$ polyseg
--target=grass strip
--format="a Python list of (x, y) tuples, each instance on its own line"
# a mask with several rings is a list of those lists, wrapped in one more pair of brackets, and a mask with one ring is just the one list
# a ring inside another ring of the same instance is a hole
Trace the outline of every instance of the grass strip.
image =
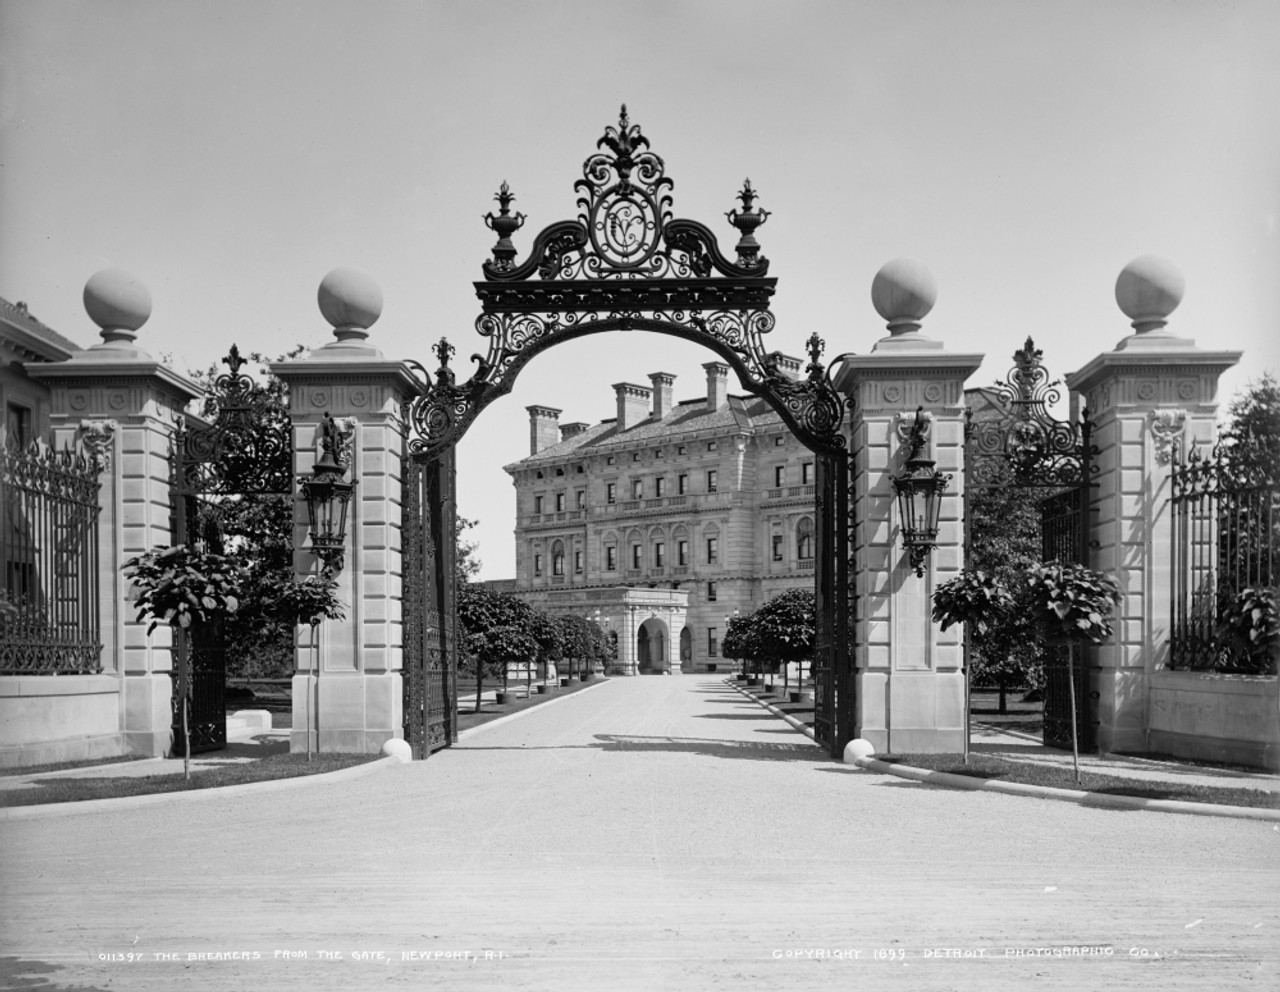
[(482, 704), (480, 711), (475, 711), (473, 702), (460, 703), (458, 715), (458, 730), (463, 731), (513, 713), (532, 708), (544, 703), (573, 694), (591, 686), (607, 680), (604, 676), (597, 676), (586, 682), (574, 680), (566, 687), (552, 686), (546, 693), (540, 694), (535, 690), (539, 683), (534, 683), (531, 696), (525, 697), (516, 697), (515, 693), (524, 688), (524, 683), (513, 683), (510, 690), (512, 699), (507, 703), (500, 706), (494, 703)]
[(119, 764), (141, 760), (149, 760), (149, 756), (141, 755), (123, 755), (117, 756), (93, 758), (42, 764), (38, 765), (7, 768), (3, 770), (2, 777), (19, 777), (80, 768), (88, 768)]
[(189, 782), (180, 773), (141, 777), (89, 778), (63, 777), (41, 780), (29, 788), (0, 790), (0, 807), (39, 805), (197, 790), (300, 777), (335, 771), (379, 759), (381, 754), (322, 754), (307, 762), (305, 754), (279, 754), (248, 762), (194, 771)]
[(1260, 789), (1209, 786), (1200, 784), (1138, 779), (1087, 771), (1081, 771), (1081, 782), (1077, 783), (1071, 768), (1013, 761), (990, 755), (972, 754), (967, 766), (958, 754), (902, 754), (898, 755), (876, 755), (877, 759), (890, 763), (986, 780), (997, 780), (1038, 786), (1149, 799), (1170, 800), (1261, 808), (1280, 808), (1280, 795)]

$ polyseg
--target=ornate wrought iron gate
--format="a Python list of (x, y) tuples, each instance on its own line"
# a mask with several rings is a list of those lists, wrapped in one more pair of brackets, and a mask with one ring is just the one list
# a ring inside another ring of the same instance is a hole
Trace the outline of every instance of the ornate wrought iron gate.
[[(1041, 560), (1089, 565), (1089, 494), (1093, 472), (1091, 426), (1085, 411), (1078, 421), (1059, 421), (1047, 409), (1062, 398), (1057, 381), (1052, 382), (1041, 361), (1042, 353), (1029, 336), (1003, 382), (983, 392), (991, 407), (976, 414), (971, 406), (966, 427), (966, 493), (986, 488), (1023, 488), (1043, 493), (1039, 501)], [(1045, 646), (1044, 744), (1057, 747), (1071, 748), (1070, 666), (1066, 647)], [(1082, 750), (1092, 749), (1097, 718), (1097, 694), (1088, 692), (1086, 665), (1075, 665), (1076, 699), (1083, 702), (1083, 713), (1077, 728), (1077, 743)], [(970, 539), (971, 513), (966, 510), (966, 545)]]
[[(744, 389), (768, 402), (800, 441), (816, 453), (818, 501), (816, 575), (819, 624), (815, 672), (818, 739), (836, 755), (854, 735), (853, 649), (849, 610), (848, 449), (843, 427), (845, 404), (821, 358), (825, 343), (815, 334), (808, 340), (809, 362), (801, 379), (784, 374), (779, 353), (765, 351), (762, 338), (776, 323), (768, 305), (776, 285), (754, 234), (769, 214), (754, 205), (758, 195), (748, 180), (737, 195), (742, 207), (725, 215), (739, 233), (734, 261), (723, 255), (711, 230), (699, 222), (671, 217), (673, 182), (638, 126), (630, 122), (624, 105), (617, 127), (607, 127), (576, 183), (578, 217), (546, 226), (535, 238), (529, 257), (520, 263), (511, 237), (525, 222), (524, 215), (510, 211), (514, 197), (505, 181), (495, 197), (500, 208), (485, 219), (498, 238), (475, 289), (483, 305), (475, 329), (488, 340), (487, 354), (472, 356), (477, 368), (468, 382), (458, 384), (448, 362), (454, 348), (443, 339), (437, 347), (438, 368), (433, 376), (420, 367), (422, 391), (409, 410), (410, 453), (424, 465), (428, 490), (441, 496), (424, 500), (427, 525), (439, 551), (454, 549), (451, 450), (483, 408), (510, 391), (520, 370), (536, 355), (558, 343), (588, 334), (616, 330), (645, 330), (680, 337), (706, 346), (733, 367)], [(427, 562), (428, 587), (424, 609), (440, 609), (443, 655), (452, 679), (455, 668), (452, 555), (438, 553)]]
[(454, 534), (455, 523), (453, 451), (426, 462), (409, 458), (407, 448), (402, 466), (403, 628), (403, 691), (404, 737), (410, 744), (416, 759), (457, 741), (456, 628), (444, 624), (444, 618), (453, 616), (453, 583), (442, 582), (436, 565), (447, 574), (454, 572)]
[[(234, 343), (224, 361), (230, 370), (214, 382), (220, 401), (213, 424), (179, 422), (175, 429), (172, 449), (173, 525), (174, 543), (215, 553), (227, 553), (218, 510), (219, 500), (249, 494), (292, 494), (292, 434), (288, 420), (274, 416), (253, 399), (254, 382), (239, 371), (245, 362)], [(182, 754), (181, 701), (185, 692), (190, 696), (190, 740), (193, 753), (226, 747), (225, 681), (226, 664), (224, 632), (220, 621), (177, 631), (177, 667), (173, 699), (174, 755)]]

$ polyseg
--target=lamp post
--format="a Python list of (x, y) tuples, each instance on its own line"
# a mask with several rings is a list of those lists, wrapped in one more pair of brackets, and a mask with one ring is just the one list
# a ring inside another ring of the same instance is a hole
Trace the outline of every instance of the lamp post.
[[(330, 579), (344, 568), (346, 525), (348, 510), (356, 485), (355, 481), (346, 481), (346, 468), (343, 462), (342, 441), (333, 418), (326, 412), (321, 419), (321, 456), (313, 467), (311, 477), (300, 480), (300, 487), (307, 506), (310, 536), (313, 551), (322, 562), (322, 575)], [(319, 686), (319, 664), (318, 621), (313, 621), (311, 628), (312, 665), (309, 676), (307, 746), (308, 761), (311, 757), (312, 715), (314, 719), (317, 753), (319, 749)]]
[(928, 435), (929, 421), (925, 416), (922, 407), (917, 409), (915, 419), (905, 439), (909, 449), (903, 471), (891, 479), (898, 505), (903, 548), (908, 553), (910, 563), (918, 577), (924, 577), (926, 559), (936, 545), (941, 507), (941, 496), (952, 476), (936, 470), (934, 460), (924, 456)]

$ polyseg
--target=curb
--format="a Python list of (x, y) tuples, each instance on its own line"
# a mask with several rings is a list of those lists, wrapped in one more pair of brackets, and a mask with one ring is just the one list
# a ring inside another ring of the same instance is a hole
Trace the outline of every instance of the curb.
[(890, 763), (872, 757), (854, 759), (853, 764), (857, 767), (931, 785), (974, 791), (992, 792), (1075, 803), (1082, 806), (1126, 810), (1140, 810), (1280, 822), (1280, 810), (1174, 800), (1146, 799), (1138, 797), (1098, 793), (984, 779)]
[(743, 696), (765, 709), (772, 714), (780, 718), (816, 743), (816, 739), (812, 728), (774, 706), (751, 694), (731, 681), (725, 680), (725, 684), (739, 692)]
[(260, 792), (276, 791), (301, 787), (317, 782), (329, 783), (357, 779), (392, 766), (402, 764), (400, 759), (389, 756), (351, 767), (330, 772), (237, 785), (74, 802), (54, 803), (14, 807), (0, 810), (0, 822), (38, 819), (55, 816), (100, 813), (166, 803), (188, 803)]
[(607, 676), (599, 681), (584, 687), (569, 695), (554, 696), (542, 703), (494, 719), (460, 732), (457, 736), (457, 743), (461, 743), (465, 739), (491, 728), (517, 719), (543, 707), (578, 697), (611, 681)]

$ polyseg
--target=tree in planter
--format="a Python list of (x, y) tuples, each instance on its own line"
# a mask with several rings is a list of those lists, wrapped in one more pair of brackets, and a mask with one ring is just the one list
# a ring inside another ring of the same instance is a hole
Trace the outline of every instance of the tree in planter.
[(524, 601), (512, 596), (491, 591), (485, 586), (469, 583), (459, 587), (456, 607), (457, 617), (463, 629), (462, 647), (465, 654), (474, 666), (476, 685), (475, 711), (479, 712), (486, 671), (501, 664), (504, 692), (508, 684), (508, 663), (517, 660), (531, 660), (538, 655), (538, 644), (530, 633), (536, 612)]
[[(162, 622), (171, 626), (181, 643), (192, 626), (235, 614), (240, 605), (247, 571), (228, 556), (194, 551), (183, 545), (168, 547), (158, 546), (125, 562), (122, 570), (138, 592), (135, 605), (138, 611), (137, 621), (151, 618), (148, 635)], [(184, 744), (184, 777), (189, 779), (190, 736), (189, 711), (191, 685), (189, 651), (179, 649), (179, 691)]]
[[(317, 627), (325, 619), (344, 619), (344, 606), (336, 595), (336, 581), (327, 573), (300, 578), (291, 574), (286, 581), (278, 582), (271, 592), (271, 608), (274, 615), (296, 627), (305, 625), (311, 627), (312, 662), (309, 671), (314, 674), (317, 698), (319, 676)], [(319, 750), (318, 705), (313, 708), (309, 692), (307, 713), (316, 715), (316, 750)], [(307, 727), (307, 761), (312, 758), (311, 729)], [(309, 686), (312, 675), (308, 675)]]
[(750, 622), (750, 615), (744, 616), (739, 615), (730, 618), (720, 645), (721, 654), (725, 657), (743, 662), (745, 671), (747, 662), (757, 657), (752, 640), (752, 630)]
[(1074, 659), (1076, 648), (1081, 643), (1100, 644), (1112, 635), (1110, 614), (1121, 598), (1115, 579), (1081, 565), (1052, 562), (1028, 570), (1028, 579), (1035, 619), (1046, 640), (1068, 646), (1068, 681), (1071, 706), (1073, 763), (1076, 781), (1080, 782), (1078, 754)]
[(596, 626), (584, 616), (577, 614), (564, 614), (553, 619), (559, 635), (561, 656), (569, 660), (570, 664), (569, 673), (570, 678), (581, 674), (582, 662), (592, 656)]
[(782, 593), (769, 600), (751, 614), (748, 620), (751, 633), (749, 644), (758, 657), (774, 665), (782, 664), (784, 673), (784, 692), (789, 686), (789, 663), (802, 663), (812, 658), (815, 644), (815, 598), (812, 590), (794, 589)]

